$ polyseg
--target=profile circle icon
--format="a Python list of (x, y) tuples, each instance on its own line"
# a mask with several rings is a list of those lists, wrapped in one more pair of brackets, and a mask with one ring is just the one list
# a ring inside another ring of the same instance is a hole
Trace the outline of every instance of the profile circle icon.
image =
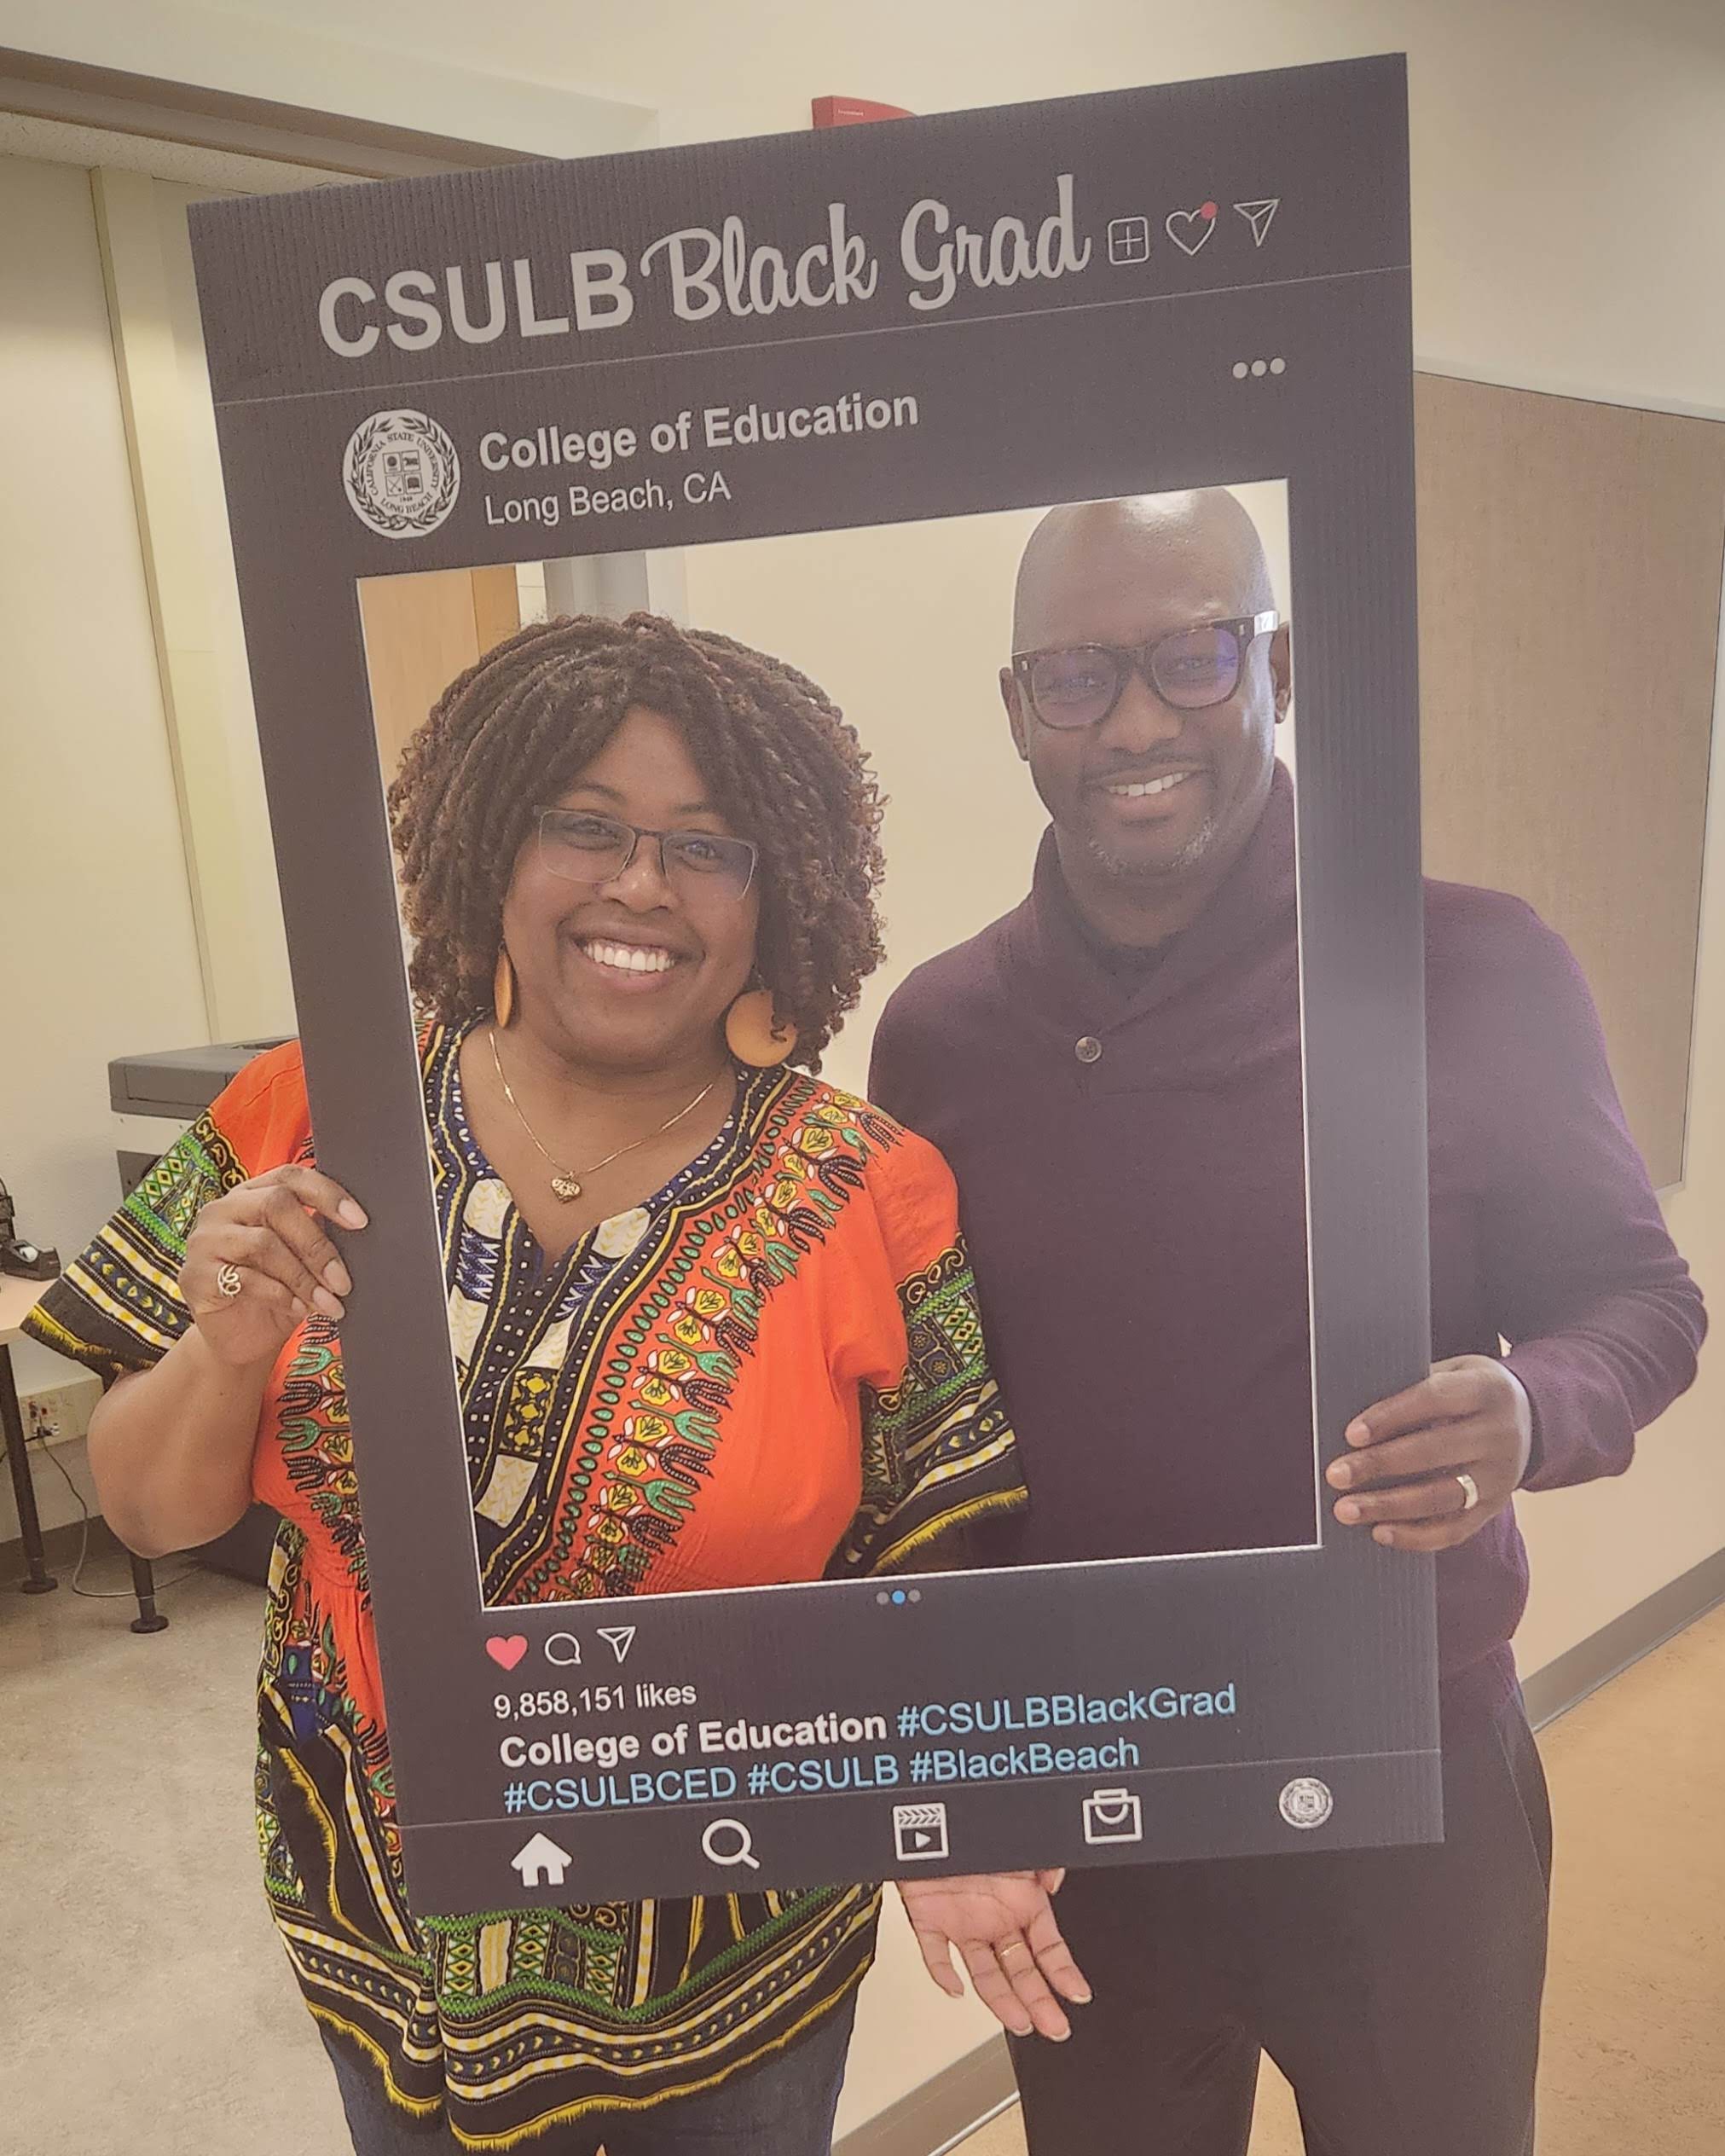
[(1317, 1776), (1301, 1776), (1290, 1780), (1281, 1791), (1277, 1806), (1286, 1823), (1300, 1830), (1309, 1830), (1321, 1826), (1330, 1817), (1334, 1804), (1330, 1787)]
[(449, 436), (434, 419), (413, 409), (399, 409), (372, 414), (355, 429), (344, 454), (343, 477), (347, 498), (356, 516), (373, 531), (392, 539), (408, 539), (429, 534), (443, 524), (454, 507), (460, 486), (460, 460)]

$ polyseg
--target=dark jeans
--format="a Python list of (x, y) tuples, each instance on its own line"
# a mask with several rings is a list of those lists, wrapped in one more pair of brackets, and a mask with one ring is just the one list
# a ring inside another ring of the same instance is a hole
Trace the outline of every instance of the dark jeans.
[[(645, 2110), (555, 2127), (523, 2144), (522, 2156), (828, 2156), (854, 2013), (854, 1992), (810, 2032), (716, 2087)], [(377, 2071), (326, 2033), (356, 2156), (456, 2156), (461, 2146), (443, 2123), (427, 2131), (389, 2102)]]
[(1061, 1927), (1095, 1994), (1065, 2045), (1030, 2039), (1011, 2047), (1031, 2151), (1047, 2156), (1246, 2156), (1260, 2049), (1268, 2053), (1294, 2087), (1309, 2156), (1530, 2156), (1550, 1870), (1550, 1822), (1541, 1765), (1520, 1701), (1444, 1730), (1445, 1841), (1442, 1846), (1073, 1872), (1056, 1900)]

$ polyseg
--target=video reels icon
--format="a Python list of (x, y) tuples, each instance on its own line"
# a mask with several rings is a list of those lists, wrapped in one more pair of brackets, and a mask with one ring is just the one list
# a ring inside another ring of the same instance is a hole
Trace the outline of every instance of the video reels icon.
[(896, 1856), (901, 1863), (945, 1859), (949, 1854), (946, 1809), (943, 1801), (924, 1804), (894, 1805), (892, 1811)]

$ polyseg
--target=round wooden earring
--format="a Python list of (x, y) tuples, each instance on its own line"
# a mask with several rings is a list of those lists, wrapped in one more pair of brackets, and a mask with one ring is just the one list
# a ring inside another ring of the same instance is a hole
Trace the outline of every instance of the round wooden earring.
[(494, 975), (494, 1009), (497, 1024), (507, 1030), (512, 1020), (515, 1006), (516, 980), (513, 968), (506, 947), (500, 947)]
[(782, 1063), (795, 1051), (798, 1036), (794, 1025), (775, 1026), (772, 991), (763, 987), (740, 994), (728, 1009), (725, 1027), (727, 1046), (738, 1062), (757, 1068), (768, 1068)]

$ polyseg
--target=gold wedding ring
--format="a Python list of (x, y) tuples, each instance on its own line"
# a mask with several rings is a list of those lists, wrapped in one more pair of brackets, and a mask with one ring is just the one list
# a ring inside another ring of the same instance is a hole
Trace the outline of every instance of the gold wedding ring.
[(1464, 1513), (1475, 1508), (1479, 1501), (1479, 1491), (1476, 1482), (1470, 1474), (1464, 1471), (1456, 1471), (1453, 1478), (1461, 1488), (1463, 1498), (1462, 1510)]
[(223, 1298), (231, 1300), (240, 1295), (244, 1284), (242, 1273), (239, 1266), (232, 1262), (224, 1262), (217, 1268), (216, 1281), (217, 1291)]
[(1027, 1942), (1021, 1939), (1015, 1939), (1009, 1941), (997, 1950), (999, 1958), (1003, 1958), (1007, 1954), (1014, 1950), (1030, 1952)]

